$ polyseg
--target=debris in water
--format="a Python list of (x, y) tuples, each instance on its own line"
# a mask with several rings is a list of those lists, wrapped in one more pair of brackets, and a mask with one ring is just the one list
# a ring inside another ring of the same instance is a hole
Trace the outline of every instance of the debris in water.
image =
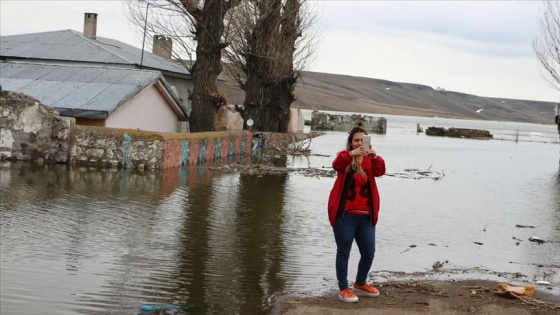
[(529, 239), (529, 241), (538, 243), (539, 244), (545, 243), (545, 240), (542, 239), (538, 237), (531, 236)]

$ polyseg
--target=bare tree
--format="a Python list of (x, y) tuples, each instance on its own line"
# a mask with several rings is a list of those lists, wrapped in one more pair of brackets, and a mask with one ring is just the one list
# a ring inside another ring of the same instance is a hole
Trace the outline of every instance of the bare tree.
[[(163, 35), (173, 39), (173, 50), (170, 52), (175, 60), (182, 62), (186, 69), (191, 70), (192, 66), (191, 58), (196, 49), (196, 42), (194, 39), (194, 34), (193, 19), (176, 3), (172, 3), (165, 0), (136, 0), (134, 1), (125, 1), (123, 2), (128, 18), (138, 37), (142, 42), (146, 38), (152, 38), (157, 35)], [(146, 50), (150, 50), (153, 43), (150, 41), (145, 42)]]
[[(192, 107), (190, 118), (190, 127), (193, 132), (214, 131), (214, 117), (219, 107), (227, 103), (226, 99), (218, 92), (217, 79), (223, 68), (221, 63), (222, 51), (228, 44), (221, 40), (224, 38), (224, 18), (229, 10), (239, 4), (240, 0), (137, 0), (136, 5), (129, 4), (129, 18), (138, 29), (149, 31), (154, 35), (163, 34), (175, 39), (181, 48), (176, 54), (190, 54), (193, 50), (196, 51), (196, 59), (192, 67), (187, 66), (191, 73), (193, 80), (193, 90), (190, 96)], [(148, 21), (141, 12), (146, 5), (154, 9)], [(187, 40), (177, 40), (178, 39), (191, 36), (195, 44)]]
[(266, 117), (277, 117), (273, 115), (278, 112), (278, 120), (270, 122), (271, 129), (280, 132), (287, 132), (290, 118), (290, 106), (296, 99), (294, 92), (295, 85), (299, 76), (295, 71), (293, 62), (296, 51), (296, 43), (298, 38), (302, 36), (302, 19), (300, 13), (301, 11), (302, 1), (298, 0), (286, 0), (284, 7), (284, 13), (282, 17), (279, 46), (282, 46), (283, 54), (278, 57), (283, 60), (280, 63), (280, 73), (279, 80), (272, 87), (269, 94), (269, 98), (274, 101), (267, 108), (269, 113), (265, 113)]
[(540, 17), (540, 36), (533, 39), (533, 49), (539, 62), (542, 67), (541, 75), (551, 86), (560, 91), (560, 4), (558, 0), (547, 0), (542, 2)]
[[(254, 0), (244, 2), (231, 11), (227, 18), (229, 27), (228, 32), (230, 45), (225, 49), (224, 54), (229, 76), (235, 80), (245, 92), (245, 96), (243, 118), (247, 121), (250, 117), (254, 122), (253, 129), (264, 131), (286, 132), (290, 115), (290, 106), (296, 98), (293, 92), (298, 78), (298, 73), (296, 69), (303, 69), (307, 63), (311, 61), (319, 37), (311, 26), (315, 23), (315, 17), (308, 8), (304, 0)], [(305, 30), (307, 36), (302, 36)]]

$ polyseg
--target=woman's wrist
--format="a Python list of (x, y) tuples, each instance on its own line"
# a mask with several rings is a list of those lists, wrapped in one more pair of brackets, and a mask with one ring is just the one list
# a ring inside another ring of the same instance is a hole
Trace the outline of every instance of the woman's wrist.
[(349, 151), (349, 156), (352, 157), (353, 157), (353, 156), (352, 152), (354, 151), (350, 150)]

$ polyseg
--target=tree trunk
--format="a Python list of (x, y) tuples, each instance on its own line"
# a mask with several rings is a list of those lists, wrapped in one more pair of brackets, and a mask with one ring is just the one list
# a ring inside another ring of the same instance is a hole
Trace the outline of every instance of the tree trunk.
[(273, 132), (277, 131), (278, 122), (280, 118), (279, 116), (280, 114), (279, 108), (275, 107), (275, 102), (271, 101), (271, 97), (273, 97), (274, 93), (274, 87), (268, 87), (265, 92), (265, 99), (268, 101), (263, 102), (261, 112), (260, 119), (261, 129), (264, 131)]
[(290, 106), (295, 99), (293, 92), (296, 80), (295, 78), (287, 78), (278, 82), (273, 86), (269, 87), (266, 91), (265, 97), (270, 102), (262, 104), (265, 105), (261, 111), (261, 121), (263, 129), (264, 130), (272, 132), (288, 132), (288, 128), (290, 117)]
[[(262, 102), (264, 98), (264, 88), (262, 85), (262, 79), (260, 79), (259, 71), (257, 70), (258, 66), (254, 65), (250, 62), (248, 62), (248, 79), (245, 85), (241, 86), (245, 92), (244, 109), (242, 113), (242, 117), (245, 121), (244, 125), (244, 129), (249, 129), (255, 131), (262, 131), (260, 120), (261, 116)], [(248, 126), (247, 122), (250, 118), (254, 123), (252, 126)]]
[(270, 49), (269, 47), (274, 44), (270, 40), (277, 24), (278, 15), (279, 9), (277, 0), (265, 1), (258, 2), (261, 12), (264, 12), (264, 16), (259, 16), (254, 29), (249, 33), (248, 44), (249, 50), (246, 57), (247, 67), (247, 83), (243, 86), (246, 93), (246, 97), (244, 103), (245, 108), (244, 119), (253, 119), (254, 123), (251, 130), (258, 131), (269, 131), (267, 124), (264, 120), (269, 119), (268, 115), (265, 102), (269, 101), (267, 93), (270, 71), (271, 73), (272, 62), (266, 54)]
[(293, 92), (297, 81), (296, 77), (290, 77), (281, 81), (279, 85), (277, 94), (276, 98), (278, 101), (280, 112), (277, 116), (280, 118), (278, 123), (277, 132), (288, 132), (288, 128), (291, 116), (290, 108), (292, 103), (296, 100), (295, 96)]
[(283, 14), (281, 18), (281, 26), (279, 45), (280, 43), (282, 53), (279, 57), (281, 61), (276, 64), (280, 66), (275, 71), (278, 75), (276, 78), (274, 86), (268, 98), (271, 102), (270, 105), (271, 116), (277, 118), (276, 122), (271, 125), (270, 131), (281, 132), (287, 132), (290, 118), (290, 106), (295, 100), (294, 89), (298, 77), (294, 74), (293, 61), (295, 49), (295, 42), (300, 35), (299, 22), (299, 15), (300, 5), (299, 0), (287, 0), (284, 5)]
[(196, 50), (196, 60), (192, 68), (193, 86), (193, 92), (191, 95), (192, 109), (190, 117), (190, 128), (192, 132), (215, 131), (214, 118), (220, 106), (227, 104), (226, 98), (219, 93), (217, 83), (218, 76), (222, 70), (221, 58), (222, 54), (222, 49), (226, 46), (220, 41), (224, 30), (223, 19), (229, 7), (226, 1), (209, 0), (204, 2), (204, 7), (201, 13), (194, 15), (197, 22), (195, 29), (195, 37), (198, 43)]
[[(294, 70), (294, 62), (297, 40), (302, 34), (301, 23), (302, 19), (300, 13), (304, 0), (260, 0), (251, 2), (252, 5), (245, 7), (236, 16), (239, 23), (237, 40), (226, 56), (233, 66), (233, 76), (245, 92), (244, 109), (242, 116), (245, 121), (251, 119), (255, 123), (250, 127), (244, 124), (244, 129), (250, 129), (256, 131), (283, 132), (288, 131), (290, 116), (290, 107), (295, 99), (294, 89), (298, 76)], [(251, 25), (247, 29), (239, 25)]]

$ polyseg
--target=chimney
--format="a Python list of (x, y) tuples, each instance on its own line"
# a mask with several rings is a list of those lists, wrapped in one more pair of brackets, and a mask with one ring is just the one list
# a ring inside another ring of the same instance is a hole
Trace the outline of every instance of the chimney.
[(97, 21), (97, 13), (85, 13), (84, 18), (84, 29), (83, 34), (88, 37), (95, 39), (96, 39)]
[(154, 35), (153, 40), (153, 48), (152, 53), (159, 56), (169, 60), (170, 58), (171, 60), (172, 52), (172, 41), (171, 37), (167, 37), (167, 38), (163, 35)]

